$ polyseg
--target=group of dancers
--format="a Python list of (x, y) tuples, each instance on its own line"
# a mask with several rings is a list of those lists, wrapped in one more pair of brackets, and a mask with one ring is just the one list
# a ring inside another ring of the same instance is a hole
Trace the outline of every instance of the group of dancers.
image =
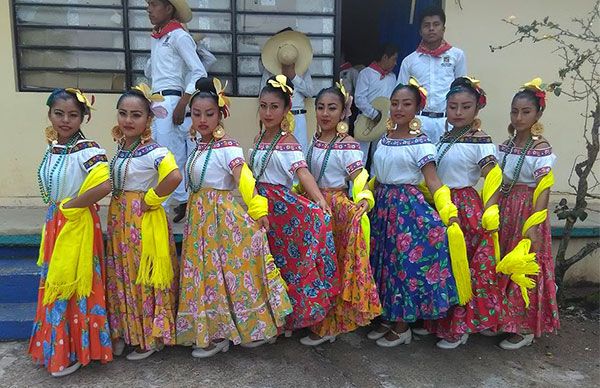
[[(468, 77), (455, 78), (446, 97), (447, 127), (438, 143), (429, 139), (416, 115), (424, 108), (428, 92), (414, 79), (395, 87), (390, 96), (390, 119), (374, 153), (371, 174), (364, 168), (361, 147), (348, 133), (351, 98), (340, 83), (320, 91), (315, 99), (317, 130), (306, 151), (294, 138), (294, 116), (290, 111), (294, 84), (282, 74), (269, 78), (258, 97), (260, 128), (248, 153), (228, 134), (224, 121), (230, 114), (230, 102), (217, 78), (200, 78), (188, 102), (191, 117), (190, 138), (195, 146), (181, 172), (171, 151), (152, 139), (153, 104), (165, 98), (142, 84), (122, 94), (117, 101), (117, 124), (111, 132), (119, 148), (110, 162), (99, 144), (83, 135), (80, 125), (91, 117), (91, 100), (78, 89), (56, 89), (47, 100), (50, 125), (46, 130), (48, 146), (38, 171), (39, 190), (48, 206), (38, 263), (42, 268), (37, 309), (29, 349), (32, 358), (55, 376), (66, 376), (94, 359), (106, 363), (129, 347), (128, 360), (144, 359), (168, 345), (190, 346), (193, 357), (203, 358), (227, 351), (232, 344), (250, 348), (275, 342), (277, 337), (307, 327), (310, 333), (299, 341), (307, 347), (335, 341), (337, 336), (372, 324), (368, 337), (384, 348), (410, 343), (413, 335), (437, 335), (439, 348), (452, 349), (466, 343), (469, 335), (510, 333), (499, 345), (505, 349), (519, 349), (544, 333), (555, 333), (559, 324), (547, 207), (555, 158), (539, 121), (545, 108), (545, 93), (538, 79), (524, 85), (512, 98), (508, 141), (496, 147), (476, 116), (487, 102), (479, 81)], [(189, 192), (181, 253), (179, 260), (169, 222), (162, 204), (183, 180)], [(96, 203), (111, 192), (105, 247)], [(484, 182), (481, 194), (474, 188), (482, 177)], [(532, 264), (535, 271), (522, 270)]]

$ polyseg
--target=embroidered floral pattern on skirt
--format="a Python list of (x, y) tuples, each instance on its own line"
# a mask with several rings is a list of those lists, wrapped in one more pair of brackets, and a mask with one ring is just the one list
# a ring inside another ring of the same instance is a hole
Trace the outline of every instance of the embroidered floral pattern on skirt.
[(424, 199), (423, 195), (414, 185), (391, 185), (379, 184), (375, 191), (375, 206), (370, 213), (371, 225), (371, 262), (383, 309), (382, 318), (391, 321), (415, 322), (420, 319), (430, 320), (445, 316), (449, 309), (458, 302), (455, 283), (452, 275), (447, 243), (446, 230), (437, 213)]
[(311, 329), (320, 336), (333, 335), (352, 331), (359, 327), (369, 325), (371, 320), (381, 314), (381, 306), (369, 260), (369, 255), (360, 223), (360, 218), (355, 218), (359, 208), (348, 197), (345, 190), (322, 192), (332, 210), (332, 226), (336, 252), (338, 269), (340, 274), (341, 291), (337, 298), (335, 306), (329, 311), (324, 320)]
[(155, 289), (151, 286), (135, 284), (139, 268), (142, 248), (142, 211), (141, 206), (144, 194), (139, 192), (125, 192), (119, 196), (112, 198), (108, 212), (107, 233), (109, 237), (107, 244), (107, 301), (112, 339), (123, 339), (125, 343), (149, 350), (163, 344), (172, 345), (176, 343), (175, 317), (177, 304), (178, 282), (178, 262), (173, 235), (169, 229), (171, 261), (175, 275), (171, 288), (164, 290)]
[(285, 289), (285, 285), (273, 261), (267, 260), (270, 253), (266, 234), (247, 214), (229, 191), (210, 189), (203, 189), (191, 195), (188, 202), (187, 219), (184, 229), (181, 263), (181, 281), (179, 307), (177, 318), (177, 343), (207, 347), (213, 340), (228, 339), (237, 344), (266, 339), (276, 336), (279, 328), (285, 324), (285, 317), (292, 312), (292, 307)]
[[(560, 327), (554, 268), (554, 261), (551, 250), (551, 235), (550, 222), (547, 218), (544, 223), (538, 226), (538, 231), (541, 241), (540, 248), (536, 253), (536, 259), (540, 267), (540, 273), (536, 276), (530, 277), (536, 281), (536, 286), (528, 292), (530, 303), (529, 308), (525, 308), (520, 288), (505, 275), (499, 273), (499, 286), (506, 300), (503, 311), (502, 318), (501, 330), (505, 332), (527, 334), (531, 333), (538, 337), (545, 333), (555, 333)], [(521, 239), (521, 231), (526, 219), (533, 213), (533, 195), (534, 189), (523, 185), (515, 185), (509, 195), (500, 195), (500, 247), (503, 255), (511, 251)]]
[(44, 254), (44, 262), (42, 267), (36, 312), (28, 351), (36, 363), (43, 364), (50, 373), (59, 372), (77, 361), (86, 366), (92, 360), (98, 360), (105, 364), (113, 359), (112, 348), (105, 302), (104, 282), (105, 278), (103, 239), (96, 205), (90, 207), (94, 224), (93, 264), (92, 290), (89, 297), (78, 298), (76, 294), (68, 300), (59, 300), (45, 306), (41, 303), (44, 297), (44, 286), (49, 264), (56, 239), (66, 220), (56, 205), (51, 205), (47, 212), (43, 250)]
[(288, 286), (288, 292), (294, 311), (287, 319), (286, 329), (295, 329), (312, 326), (324, 319), (326, 314), (333, 306), (340, 291), (339, 277), (336, 261), (335, 246), (331, 224), (331, 218), (316, 205), (304, 197), (295, 194), (285, 186), (259, 183), (257, 187), (258, 192), (269, 199), (269, 218), (270, 228), (268, 235), (269, 245), (277, 266)]

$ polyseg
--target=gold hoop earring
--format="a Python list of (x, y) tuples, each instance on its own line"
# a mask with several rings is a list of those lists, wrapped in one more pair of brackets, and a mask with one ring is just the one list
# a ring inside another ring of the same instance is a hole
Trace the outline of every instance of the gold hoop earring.
[(422, 123), (420, 119), (415, 117), (409, 123), (409, 134), (413, 135), (417, 135), (421, 134), (421, 129)]
[(531, 133), (533, 140), (539, 140), (541, 136), (544, 131), (544, 127), (543, 124), (538, 121), (535, 123), (534, 123), (530, 129), (530, 133)]
[(349, 125), (344, 121), (339, 121), (336, 127), (336, 131), (339, 135), (344, 136), (348, 134), (349, 129)]
[(141, 144), (144, 144), (150, 140), (151, 140), (152, 136), (152, 132), (150, 127), (148, 126), (141, 135), (140, 138)]
[(212, 135), (214, 139), (218, 140), (222, 139), (225, 135), (225, 130), (222, 124), (223, 123), (219, 123), (215, 129), (213, 130)]
[(124, 135), (120, 127), (121, 126), (115, 125), (111, 130), (111, 134), (115, 142), (119, 142), (122, 141), (125, 136)]
[(51, 125), (45, 128), (45, 135), (47, 140), (49, 144), (56, 144), (57, 141), (58, 143), (58, 133), (55, 128)]
[(386, 127), (387, 131), (393, 131), (397, 129), (397, 124), (393, 122), (394, 121), (390, 118), (389, 117), (386, 121)]
[(482, 123), (480, 119), (476, 117), (473, 121), (471, 127), (479, 131), (481, 130), (481, 127)]

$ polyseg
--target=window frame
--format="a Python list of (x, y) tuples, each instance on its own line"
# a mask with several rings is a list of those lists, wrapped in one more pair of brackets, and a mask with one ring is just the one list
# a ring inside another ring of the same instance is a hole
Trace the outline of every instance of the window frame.
[[(133, 56), (141, 54), (149, 54), (151, 50), (131, 49), (130, 32), (149, 32), (147, 28), (135, 27), (130, 27), (130, 11), (145, 10), (145, 7), (129, 5), (129, 0), (121, 0), (119, 5), (89, 4), (74, 4), (60, 3), (40, 3), (33, 1), (10, 0), (12, 25), (14, 57), (16, 67), (17, 91), (22, 92), (47, 92), (53, 89), (49, 87), (28, 87), (23, 85), (23, 73), (32, 71), (47, 72), (59, 72), (124, 74), (125, 88), (132, 88), (134, 78), (144, 72), (134, 69)], [(322, 12), (318, 13), (304, 12), (244, 11), (237, 11), (237, 0), (229, 0), (229, 9), (207, 8), (191, 8), (193, 12), (231, 14), (231, 27), (229, 31), (210, 29), (202, 30), (190, 29), (190, 33), (225, 34), (231, 36), (231, 51), (210, 51), (215, 55), (229, 55), (231, 62), (231, 72), (222, 72), (210, 71), (211, 75), (233, 79), (232, 91), (231, 96), (236, 97), (250, 97), (239, 94), (237, 77), (261, 77), (254, 74), (247, 74), (238, 71), (238, 57), (260, 57), (260, 53), (238, 52), (238, 36), (272, 36), (274, 33), (263, 33), (241, 32), (237, 30), (237, 21), (238, 15), (243, 15), (309, 17), (333, 17), (333, 33), (306, 33), (308, 37), (333, 38), (333, 54), (322, 54), (314, 55), (315, 58), (325, 58), (333, 60), (333, 71), (331, 76), (315, 75), (312, 79), (328, 79), (332, 77), (335, 81), (339, 75), (339, 55), (341, 51), (341, 18), (342, 0), (334, 0), (334, 12)], [(122, 27), (98, 27), (90, 26), (19, 24), (17, 17), (17, 6), (41, 6), (51, 8), (71, 7), (76, 8), (113, 10), (122, 12)], [(33, 67), (25, 66), (21, 60), (22, 50), (64, 50), (98, 52), (112, 52), (124, 54), (124, 69), (96, 69), (82, 68), (70, 69), (66, 68), (37, 66)], [(30, 29), (51, 29), (93, 31), (111, 31), (120, 33), (123, 41), (123, 48), (107, 48), (88, 46), (45, 45), (35, 44), (22, 44), (19, 31), (21, 28)], [(108, 94), (117, 94), (123, 91), (99, 89), (89, 89), (85, 92)]]

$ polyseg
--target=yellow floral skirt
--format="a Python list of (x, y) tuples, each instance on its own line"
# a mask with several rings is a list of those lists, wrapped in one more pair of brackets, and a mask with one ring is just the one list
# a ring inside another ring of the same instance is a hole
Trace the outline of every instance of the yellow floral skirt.
[[(109, 207), (107, 229), (108, 239), (106, 257), (107, 282), (106, 289), (108, 314), (112, 340), (122, 339), (128, 344), (148, 350), (161, 344), (172, 345), (176, 343), (175, 317), (177, 305), (178, 279), (176, 275), (170, 288), (166, 290), (159, 290), (149, 286), (135, 284), (140, 262), (143, 237), (141, 233), (142, 215), (141, 205), (144, 193), (138, 192), (126, 192), (112, 199)], [(178, 275), (178, 264), (175, 243), (170, 229), (169, 231), (171, 256), (174, 273)]]
[(324, 320), (310, 329), (320, 336), (333, 335), (353, 331), (359, 327), (368, 325), (373, 319), (381, 314), (381, 306), (369, 259), (369, 255), (360, 222), (356, 215), (359, 209), (348, 197), (345, 190), (324, 190), (323, 194), (332, 210), (332, 226), (337, 258), (337, 263), (340, 275), (341, 291), (337, 298), (335, 306), (328, 312)]
[(266, 339), (278, 335), (278, 329), (285, 324), (285, 317), (293, 311), (282, 279), (270, 254), (266, 233), (251, 219), (229, 191), (206, 188), (192, 194), (188, 200), (187, 219), (184, 229), (181, 263), (181, 282), (177, 322), (177, 344), (207, 347), (213, 340), (228, 339), (237, 344)]

